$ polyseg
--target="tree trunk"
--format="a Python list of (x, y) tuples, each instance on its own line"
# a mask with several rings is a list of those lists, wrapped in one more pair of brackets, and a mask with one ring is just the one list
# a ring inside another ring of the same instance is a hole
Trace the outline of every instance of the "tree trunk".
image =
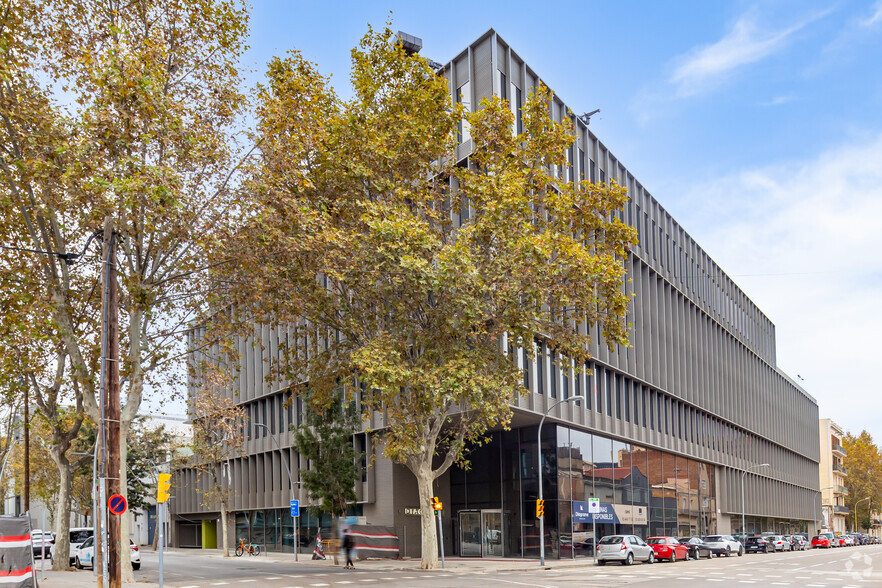
[(228, 538), (228, 518), (226, 501), (221, 501), (220, 509), (221, 521), (221, 541), (223, 552), (223, 557), (228, 558), (230, 557)]
[(58, 515), (55, 519), (55, 550), (52, 562), (52, 571), (66, 571), (70, 569), (70, 523), (72, 474), (67, 464), (56, 458), (55, 452), (51, 452), (59, 472), (59, 487), (56, 502), (56, 510)]
[[(121, 582), (125, 584), (135, 582), (132, 568), (129, 543), (125, 540), (131, 538), (132, 515), (129, 509), (125, 514), (121, 516), (120, 525), (120, 548)], [(128, 500), (127, 489), (127, 458), (128, 448), (127, 439), (130, 428), (130, 421), (121, 418), (119, 440), (119, 460), (120, 494)]]
[(438, 564), (438, 541), (434, 513), (431, 507), (434, 477), (430, 467), (424, 467), (415, 472), (418, 484), (419, 504), (421, 515), (421, 569), (435, 569)]

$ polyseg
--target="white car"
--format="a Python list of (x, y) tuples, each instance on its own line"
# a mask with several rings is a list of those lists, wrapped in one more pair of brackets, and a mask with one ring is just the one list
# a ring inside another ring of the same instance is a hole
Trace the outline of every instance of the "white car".
[[(69, 554), (70, 564), (74, 564), (75, 550), (85, 541), (94, 535), (94, 529), (91, 527), (76, 527), (69, 529), (69, 539), (70, 547)], [(50, 551), (50, 558), (55, 560), (56, 542), (54, 539)]]
[(851, 535), (846, 535), (848, 534), (844, 535), (846, 546), (852, 546), (856, 545), (854, 537)]
[[(77, 569), (82, 569), (85, 567), (94, 567), (94, 537), (89, 537), (76, 551), (74, 557), (75, 562), (74, 564)], [(141, 559), (139, 549), (130, 539), (130, 557), (133, 570), (139, 570), (141, 563)]]
[(733, 554), (737, 554), (738, 556), (742, 556), (744, 552), (744, 548), (742, 544), (733, 537), (729, 535), (710, 535), (710, 536), (701, 537), (705, 544), (711, 549), (711, 553), (719, 557), (724, 555), (727, 557)]

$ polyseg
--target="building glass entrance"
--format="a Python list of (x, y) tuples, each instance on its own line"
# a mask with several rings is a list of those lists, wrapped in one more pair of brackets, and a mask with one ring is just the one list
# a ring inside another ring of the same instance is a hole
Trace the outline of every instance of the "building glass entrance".
[[(634, 534), (644, 538), (654, 535), (716, 534), (716, 493), (713, 466), (669, 453), (546, 422), (543, 430), (541, 467), (545, 508), (545, 552), (548, 559), (592, 557), (595, 542), (609, 534)], [(536, 426), (491, 433), (489, 442), (470, 452), (470, 469), (453, 468), (450, 475), (451, 505), (455, 514), (454, 553), (466, 557), (539, 557), (539, 525), (535, 515), (539, 466)], [(597, 498), (601, 504), (601, 514), (587, 514), (587, 500)]]

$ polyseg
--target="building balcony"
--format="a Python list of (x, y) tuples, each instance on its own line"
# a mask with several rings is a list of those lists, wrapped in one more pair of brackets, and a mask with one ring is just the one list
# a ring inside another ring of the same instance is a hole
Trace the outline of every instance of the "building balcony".
[(847, 488), (843, 486), (839, 485), (832, 487), (833, 493), (836, 494), (847, 495), (849, 492)]
[(832, 452), (840, 457), (846, 457), (847, 453), (845, 449), (840, 445), (836, 443), (832, 443)]
[(843, 514), (847, 515), (850, 511), (848, 507), (843, 505), (834, 505), (833, 509), (834, 513)]
[(838, 472), (842, 474), (843, 475), (847, 475), (847, 469), (843, 466), (839, 464), (833, 464), (832, 467), (833, 470)]

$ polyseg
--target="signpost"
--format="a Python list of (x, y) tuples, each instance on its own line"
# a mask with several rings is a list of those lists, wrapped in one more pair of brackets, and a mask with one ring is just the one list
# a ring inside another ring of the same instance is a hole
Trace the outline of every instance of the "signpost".
[[(592, 516), (593, 553), (595, 565), (597, 562), (597, 555), (598, 543), (596, 531), (596, 517)], [(600, 513), (600, 501), (596, 498), (589, 498), (588, 513), (594, 515)]]
[(294, 518), (299, 517), (299, 500), (295, 500), (291, 499), (290, 502), (290, 509), (291, 517)]
[[(171, 474), (167, 473), (158, 473), (157, 480), (157, 511), (156, 511), (158, 531), (159, 563), (158, 570), (159, 588), (163, 588), (164, 584), (164, 563), (165, 535), (164, 531), (165, 523), (165, 503), (170, 499)], [(226, 541), (226, 537), (222, 540)]]

